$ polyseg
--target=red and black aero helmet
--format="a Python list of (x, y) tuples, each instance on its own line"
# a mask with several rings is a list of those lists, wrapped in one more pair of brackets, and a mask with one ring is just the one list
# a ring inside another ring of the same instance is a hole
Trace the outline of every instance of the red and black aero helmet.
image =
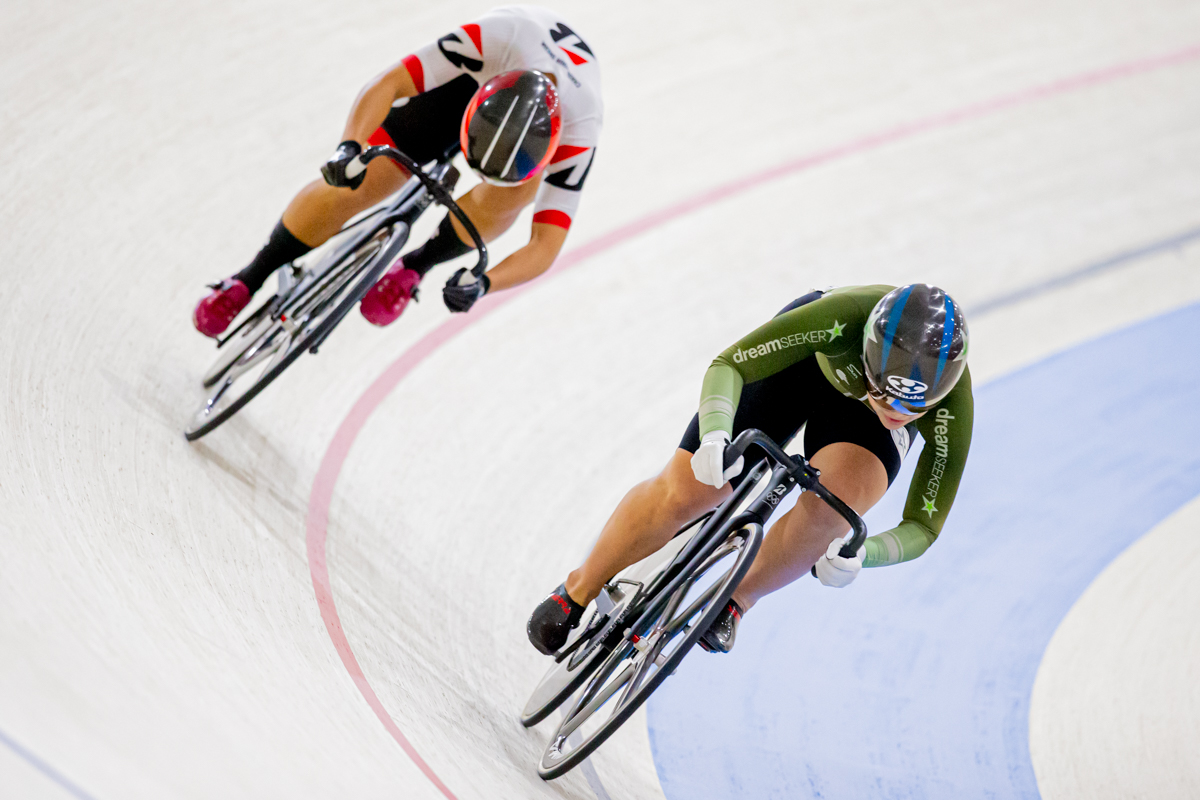
[(536, 175), (549, 161), (557, 148), (561, 132), (559, 103), (555, 86), (547, 76), (538, 71), (516, 70), (499, 74), (479, 88), (467, 106), (461, 126), (460, 141), (469, 166), (488, 183), (504, 186), (518, 185)]

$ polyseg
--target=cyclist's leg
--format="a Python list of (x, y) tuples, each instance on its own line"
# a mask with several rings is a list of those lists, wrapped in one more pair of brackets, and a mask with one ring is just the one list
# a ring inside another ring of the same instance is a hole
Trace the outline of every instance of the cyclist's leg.
[(369, 164), (362, 184), (355, 190), (330, 186), (321, 179), (313, 180), (295, 196), (282, 215), (282, 224), (294, 237), (312, 249), (319, 246), (340, 230), (350, 218), (381, 201), (399, 189), (409, 176), (407, 172), (390, 160), (378, 159)]
[[(497, 187), (483, 182), (456, 200), (460, 207), (476, 227), (485, 241), (490, 242), (506, 231), (514, 222), (523, 208), (535, 199), (541, 181), (539, 177), (517, 187)], [(402, 266), (422, 278), (434, 267), (473, 250), (473, 241), (457, 218), (448, 214), (441, 222), (436, 232), (423, 244), (405, 255)]]
[[(352, 216), (382, 200), (399, 188), (408, 176), (405, 170), (387, 159), (376, 159), (368, 168), (364, 183), (356, 190), (330, 187), (321, 180), (315, 180), (304, 188), (291, 202), (267, 245), (240, 277), (249, 285), (257, 283), (284, 263), (325, 242)], [(458, 133), (463, 111), (478, 86), (473, 78), (464, 75), (432, 90), (405, 100), (391, 110), (381, 126), (368, 140), (369, 145), (384, 144), (397, 147), (418, 163), (425, 163), (439, 157), (458, 141)]]
[(300, 257), (326, 241), (350, 218), (380, 201), (399, 188), (407, 178), (407, 174), (393, 163), (377, 160), (369, 165), (363, 183), (355, 190), (333, 187), (318, 179), (305, 186), (291, 201), (264, 245), (248, 265), (232, 277), (244, 284), (251, 295), (257, 292), (270, 275), (281, 266)]
[[(465, 75), (423, 93), (403, 100), (393, 107), (380, 127), (369, 139), (368, 145), (384, 144), (395, 147), (420, 164), (435, 160), (457, 143), (463, 112), (477, 88), (477, 81)], [(370, 164), (364, 184), (353, 192), (328, 186), (322, 181), (315, 181), (305, 188), (284, 214), (283, 224), (301, 240), (315, 246), (336, 232), (347, 219), (384, 198), (401, 186), (408, 172), (388, 159), (377, 159)], [(363, 194), (365, 189), (371, 199), (347, 215), (347, 196)]]
[[(821, 482), (861, 515), (878, 502), (897, 475), (911, 440), (911, 430), (890, 432), (883, 428), (873, 412), (858, 400), (842, 396), (824, 379), (809, 390), (816, 409), (808, 421), (804, 436), (805, 453), (810, 454), (810, 462), (821, 471)], [(734, 594), (735, 600), (746, 610), (763, 596), (802, 576), (823, 555), (831, 540), (848, 532), (850, 528), (843, 518), (811, 493), (799, 496), (795, 507), (773, 526), (748, 574)]]
[[(683, 525), (715, 507), (737, 487), (748, 469), (719, 490), (696, 481), (689, 462), (700, 443), (698, 416), (694, 416), (670, 462), (659, 475), (634, 487), (624, 498), (606, 524), (597, 543), (583, 565), (570, 575), (565, 585), (572, 599), (581, 604), (589, 602), (616, 573), (661, 548)], [(812, 406), (805, 400), (814, 384), (833, 392), (814, 359), (808, 359), (764, 380), (746, 385), (743, 389), (734, 423), (734, 434), (756, 427), (781, 444), (786, 444), (805, 422)], [(785, 307), (780, 314), (819, 298), (821, 292), (810, 292)], [(747, 468), (754, 461), (757, 448), (752, 448), (746, 459)]]
[(660, 549), (686, 523), (713, 508), (733, 491), (729, 485), (718, 489), (696, 481), (690, 467), (691, 451), (677, 449), (664, 469), (656, 476), (635, 486), (624, 497), (606, 523), (595, 546), (583, 564), (569, 575), (565, 585), (572, 599), (584, 606), (598, 595), (604, 584), (620, 571)]
[[(734, 600), (747, 611), (762, 597), (803, 576), (824, 553), (830, 541), (850, 531), (849, 524), (833, 509), (810, 492), (798, 498), (795, 506), (774, 524), (744, 580), (734, 592)], [(879, 458), (872, 452), (856, 444), (837, 442), (825, 446), (810, 459), (810, 463), (821, 471), (821, 483), (861, 515), (878, 502), (888, 488), (888, 474)]]
[[(736, 489), (752, 464), (763, 455), (755, 446), (746, 455), (746, 470), (719, 490), (695, 480), (689, 460), (700, 445), (699, 418), (694, 416), (669, 464), (658, 476), (637, 486), (629, 492), (607, 523), (595, 548), (584, 565), (572, 573), (566, 584), (572, 599), (582, 603), (593, 598), (613, 575), (661, 547), (686, 523), (716, 506)], [(755, 427), (782, 444), (790, 440), (809, 416), (810, 405), (806, 399), (815, 383), (823, 384), (832, 391), (815, 361), (811, 358), (767, 378), (744, 386), (734, 421), (734, 434)]]

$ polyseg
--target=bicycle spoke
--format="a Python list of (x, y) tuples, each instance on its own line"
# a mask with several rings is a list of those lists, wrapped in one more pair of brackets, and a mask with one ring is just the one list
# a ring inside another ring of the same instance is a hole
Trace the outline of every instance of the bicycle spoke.
[(235, 381), (260, 364), (265, 360), (274, 356), (276, 352), (282, 348), (282, 342), (278, 341), (278, 335), (282, 332), (282, 328), (272, 332), (260, 343), (249, 349), (247, 353), (236, 359), (226, 372), (226, 377), (230, 382)]
[(697, 614), (702, 612), (711, 602), (713, 598), (719, 591), (721, 587), (720, 581), (715, 581), (705, 592), (692, 603), (685, 612), (672, 620), (670, 630), (673, 635), (687, 626), (689, 621)]
[(307, 330), (319, 324), (325, 313), (333, 308), (340, 297), (351, 283), (344, 278), (355, 272), (365, 263), (376, 257), (388, 237), (386, 232), (382, 232), (363, 246), (353, 257), (333, 266), (329, 271), (319, 275), (313, 280), (313, 285), (305, 289), (294, 304), (285, 310), (285, 315), (298, 327)]
[(628, 663), (613, 680), (605, 684), (603, 689), (592, 697), (585, 706), (570, 716), (567, 722), (560, 728), (559, 735), (564, 740), (568, 737), (594, 714), (608, 699), (625, 685), (635, 668), (634, 663)]
[(618, 707), (626, 704), (641, 685), (645, 677), (649, 675), (651, 668), (655, 665), (657, 657), (666, 643), (663, 639), (663, 632), (659, 631), (655, 634), (650, 643), (641, 653), (641, 660), (635, 660), (636, 670), (626, 684), (621, 697), (618, 701)]
[(762, 538), (761, 525), (751, 525), (743, 532), (730, 536), (693, 567), (670, 595), (647, 598), (646, 607), (629, 609), (633, 615), (649, 614), (649, 632), (635, 643), (633, 638), (622, 640), (576, 698), (544, 752), (538, 768), (539, 775), (548, 780), (561, 776), (581, 763), (632, 715), (678, 666), (699, 638), (701, 625), (711, 623), (716, 611), (714, 604), (728, 596), (745, 574)]
[(576, 699), (567, 715), (569, 717), (576, 713), (578, 709), (587, 703), (600, 687), (604, 685), (607, 680), (628, 655), (632, 645), (626, 642), (619, 650), (614, 650), (596, 672)]
[(219, 402), (225, 393), (233, 384), (233, 378), (225, 378), (221, 383), (219, 387), (210, 397), (197, 416), (204, 416), (209, 415)]
[(714, 581), (682, 614), (676, 614), (677, 609), (696, 582), (708, 569), (731, 552), (733, 548), (723, 547), (707, 560), (697, 573), (697, 577), (679, 588), (669, 604), (663, 616), (668, 621), (664, 624), (660, 623), (646, 639), (649, 643), (642, 651), (642, 660), (636, 673), (626, 686), (619, 704), (623, 705), (635, 694), (654, 667), (662, 667), (665, 660), (664, 651), (680, 632), (687, 628), (690, 621), (707, 607), (723, 585), (723, 578)]

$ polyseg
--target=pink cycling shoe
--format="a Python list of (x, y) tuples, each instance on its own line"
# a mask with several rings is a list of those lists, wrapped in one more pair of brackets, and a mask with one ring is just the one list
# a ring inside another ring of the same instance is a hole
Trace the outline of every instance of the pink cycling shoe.
[(370, 323), (379, 326), (387, 326), (399, 317), (410, 300), (416, 296), (416, 288), (422, 277), (416, 272), (405, 267), (402, 260), (398, 260), (377, 282), (364, 296), (360, 304), (360, 312)]
[(213, 292), (198, 302), (193, 314), (195, 328), (204, 335), (214, 338), (219, 337), (236, 317), (250, 302), (251, 294), (243, 281), (231, 277), (212, 287)]

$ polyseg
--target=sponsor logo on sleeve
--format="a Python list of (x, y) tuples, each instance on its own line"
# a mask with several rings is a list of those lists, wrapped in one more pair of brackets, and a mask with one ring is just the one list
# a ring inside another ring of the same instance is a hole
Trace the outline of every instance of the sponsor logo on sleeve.
[(777, 338), (748, 349), (738, 348), (733, 357), (734, 363), (741, 363), (796, 346), (806, 345), (826, 344), (841, 336), (845, 325), (835, 320), (832, 328), (820, 330), (796, 333), (785, 337)]
[[(594, 148), (576, 148), (582, 152), (568, 154), (566, 158), (560, 159), (556, 156), (551, 162), (550, 169), (544, 180), (547, 184), (570, 191), (580, 191), (593, 163), (595, 152)], [(569, 146), (560, 146), (559, 151), (570, 150)]]
[(550, 59), (562, 66), (568, 78), (573, 85), (578, 88), (582, 87), (580, 80), (571, 72), (569, 64), (559, 55), (543, 40), (540, 44), (542, 48)]
[(594, 54), (582, 38), (564, 23), (558, 22), (556, 27), (549, 30), (549, 34), (555, 43), (570, 59), (575, 66), (587, 63), (595, 58)]
[(438, 41), (438, 48), (444, 56), (454, 67), (474, 72), (480, 72), (483, 68), (481, 39), (478, 25), (471, 24), (463, 26), (463, 30), (471, 41), (465, 41), (458, 34), (453, 32), (442, 37)]
[(950, 441), (950, 432), (949, 423), (956, 418), (946, 408), (939, 408), (936, 412), (934, 432), (934, 440), (930, 443), (934, 449), (934, 458), (930, 477), (927, 483), (922, 499), (924, 503), (923, 511), (927, 513), (930, 518), (938, 511), (935, 504), (940, 488), (940, 483), (948, 458), (948, 452)]

